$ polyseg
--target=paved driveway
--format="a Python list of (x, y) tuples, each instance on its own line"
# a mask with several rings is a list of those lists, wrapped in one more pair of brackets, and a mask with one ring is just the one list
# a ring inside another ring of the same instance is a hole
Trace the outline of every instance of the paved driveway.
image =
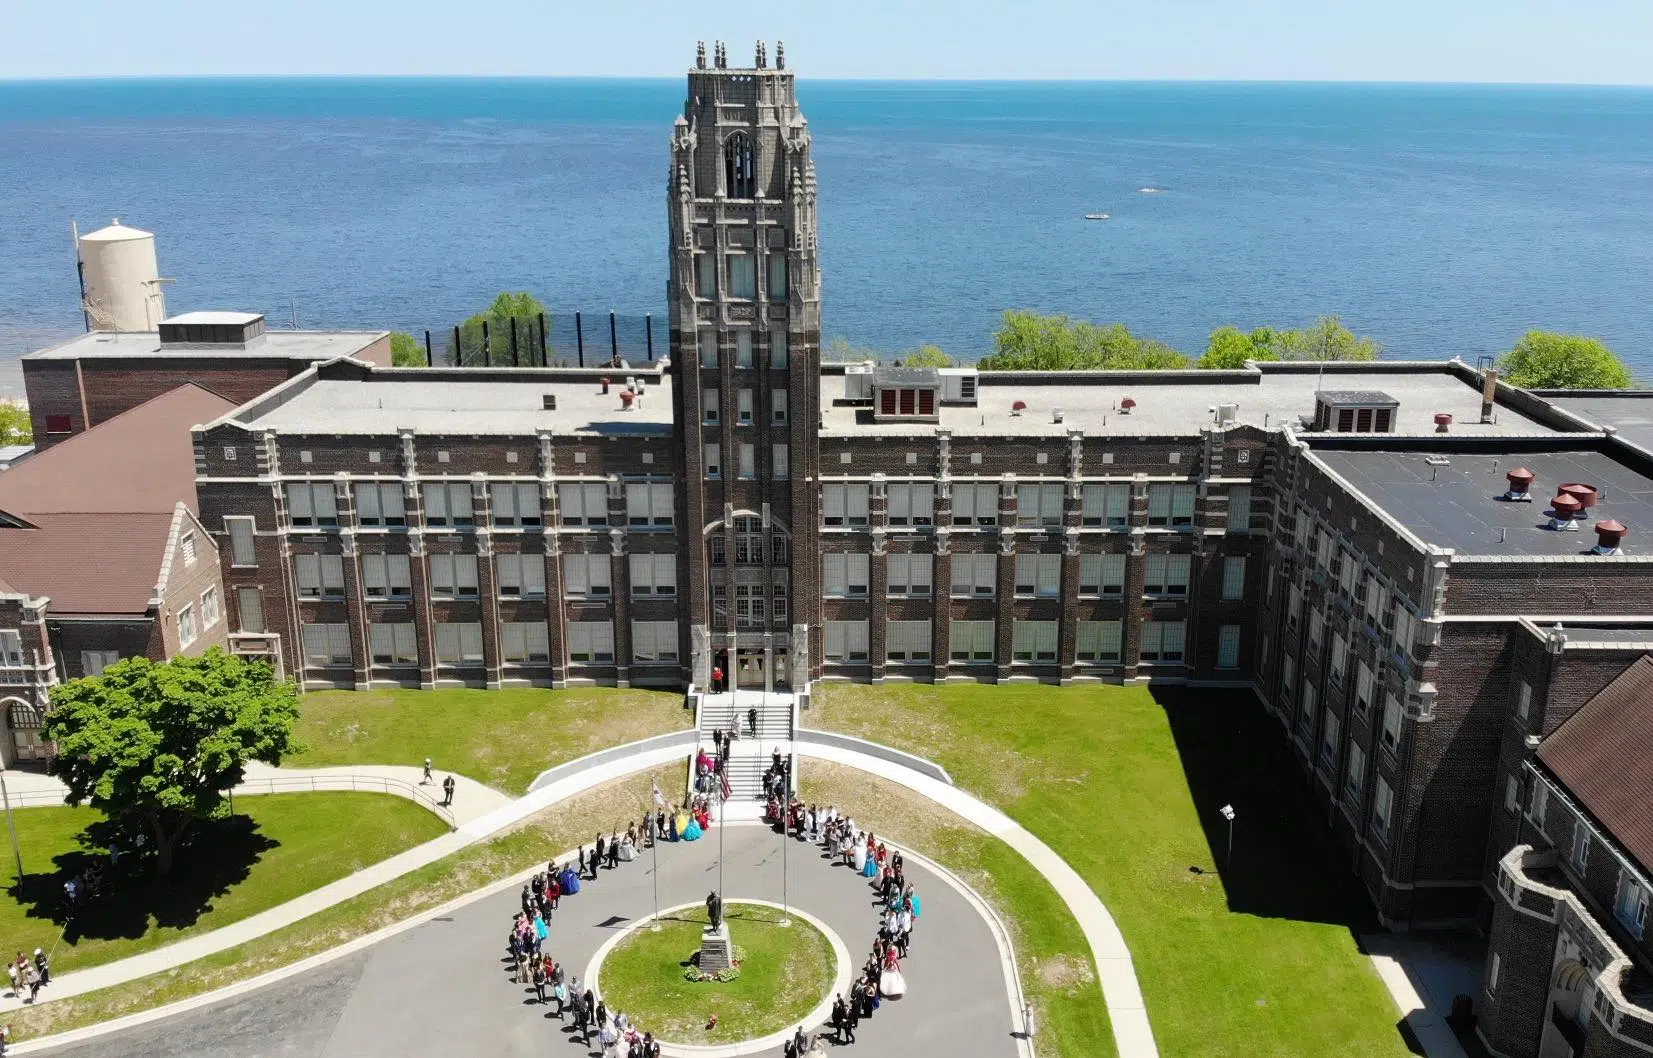
[[(204, 1009), (46, 1053), (56, 1058), (263, 1058), (280, 1055), (332, 1058), (450, 1058), (457, 1056), (564, 1056), (582, 1058), (586, 1053), (531, 996), (531, 990), (510, 982), (502, 945), (519, 896), (513, 891), (491, 896), (324, 967)], [(989, 928), (958, 893), (919, 865), (909, 864), (908, 875), (920, 891), (924, 909), (905, 968), (911, 993), (863, 1023), (848, 1054), (908, 1058), (1013, 1058), (1018, 1050), (1000, 957)], [(552, 953), (580, 976), (596, 948), (619, 927), (653, 909), (652, 858), (646, 853), (565, 899), (552, 925)], [(839, 933), (859, 969), (877, 932), (875, 898), (865, 881), (846, 868), (829, 863), (818, 846), (792, 841), (786, 850), (788, 898)], [(730, 825), (725, 836), (725, 897), (782, 900), (782, 839), (766, 827)], [(701, 901), (718, 881), (716, 831), (700, 842), (661, 846), (659, 897), (661, 907)]]

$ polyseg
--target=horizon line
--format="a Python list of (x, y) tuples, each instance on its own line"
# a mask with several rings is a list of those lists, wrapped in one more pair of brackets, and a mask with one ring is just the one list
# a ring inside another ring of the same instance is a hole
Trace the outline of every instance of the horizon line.
[[(1230, 78), (1170, 77), (1161, 78), (944, 76), (936, 77), (843, 77), (807, 75), (804, 79), (812, 83), (938, 85), (974, 84), (1117, 85), (1215, 85), (1421, 87), (1633, 89), (1653, 89), (1653, 81), (1596, 82), (1555, 80), (1525, 81), (1338, 78), (1305, 79), (1248, 77)], [(0, 85), (63, 85), (81, 83), (151, 81), (405, 81), (409, 80), (493, 82), (561, 81), (620, 82), (678, 82), (681, 75), (430, 73), (194, 73), (169, 73), (72, 74), (16, 77), (0, 76)]]

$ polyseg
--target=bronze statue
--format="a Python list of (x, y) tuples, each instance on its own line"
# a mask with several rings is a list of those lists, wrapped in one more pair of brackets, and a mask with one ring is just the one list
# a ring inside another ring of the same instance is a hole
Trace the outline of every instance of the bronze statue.
[(721, 897), (716, 891), (711, 891), (706, 899), (706, 908), (711, 928), (715, 930), (721, 927), (723, 918), (723, 907)]

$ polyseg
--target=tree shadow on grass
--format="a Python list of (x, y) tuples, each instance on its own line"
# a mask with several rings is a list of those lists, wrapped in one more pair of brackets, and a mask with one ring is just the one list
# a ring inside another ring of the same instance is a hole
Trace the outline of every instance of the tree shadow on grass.
[[(116, 868), (109, 865), (106, 850), (113, 844), (130, 848), (122, 829), (106, 820), (92, 823), (75, 838), (80, 848), (54, 856), (52, 872), (29, 873), (7, 890), (11, 898), (27, 908), (28, 917), (49, 920), (63, 928), (63, 941), (140, 939), (154, 926), (178, 930), (195, 925), (228, 891), (246, 880), (253, 866), (280, 843), (260, 832), (257, 821), (240, 814), (224, 820), (198, 823), (177, 849), (171, 875), (157, 879), (152, 859), (123, 854)], [(101, 864), (105, 881), (100, 896), (87, 895), (76, 904), (71, 904), (64, 884), (96, 866)]]
[[(1313, 790), (1283, 728), (1265, 713), (1250, 690), (1169, 687), (1154, 689), (1154, 698), (1165, 711), (1209, 850), (1209, 860), (1189, 867), (1219, 873), (1230, 910), (1250, 915), (1344, 925), (1357, 935), (1380, 929), (1374, 912), (1352, 869), (1349, 855), (1337, 847), (1327, 822), (1324, 798)], [(1228, 855), (1230, 824), (1220, 811), (1227, 804), (1234, 808), (1232, 861)]]

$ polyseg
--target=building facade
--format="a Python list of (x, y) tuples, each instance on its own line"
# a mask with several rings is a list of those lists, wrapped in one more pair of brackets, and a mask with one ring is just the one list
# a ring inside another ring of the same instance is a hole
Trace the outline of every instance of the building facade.
[[(1633, 817), (1608, 814), (1587, 776), (1609, 774), (1614, 792), (1653, 789), (1653, 754), (1603, 747), (1588, 768), (1544, 758), (1590, 715), (1602, 731), (1632, 730), (1637, 715), (1607, 708), (1653, 644), (1653, 560), (1633, 543), (1653, 521), (1653, 445), (1645, 396), (1530, 394), (1464, 362), (1264, 363), (1229, 371), (1046, 373), (820, 363), (822, 280), (811, 139), (782, 50), (733, 69), (722, 45), (698, 56), (671, 140), (668, 193), (670, 360), (595, 368), (387, 368), (353, 352), (300, 364), (193, 433), (200, 522), (220, 557), (228, 644), (316, 687), (613, 684), (707, 689), (718, 670), (731, 682), (807, 694), (816, 680), (1171, 683), (1252, 688), (1295, 749), (1314, 806), (1390, 927), (1476, 926), (1490, 937), (1481, 1036), (1503, 1056), (1614, 1055), (1652, 1051), (1643, 935), (1652, 849)], [(1588, 870), (1563, 863), (1580, 831), (1556, 804), (1588, 823)]]

